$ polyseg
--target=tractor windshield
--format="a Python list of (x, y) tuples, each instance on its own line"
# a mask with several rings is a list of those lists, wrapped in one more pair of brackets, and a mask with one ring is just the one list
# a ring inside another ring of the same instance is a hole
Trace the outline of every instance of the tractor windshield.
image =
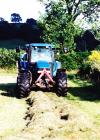
[(47, 46), (34, 46), (32, 47), (31, 56), (31, 62), (36, 62), (42, 60), (42, 61), (46, 61), (51, 62), (52, 60), (52, 56), (51, 47)]

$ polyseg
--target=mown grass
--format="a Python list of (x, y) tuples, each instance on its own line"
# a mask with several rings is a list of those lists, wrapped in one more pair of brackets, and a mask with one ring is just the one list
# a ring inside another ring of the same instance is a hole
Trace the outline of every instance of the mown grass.
[(12, 69), (4, 68), (6, 69), (0, 68), (0, 76), (6, 75), (4, 76), (9, 75), (16, 75), (18, 73), (17, 68), (10, 68)]
[[(96, 88), (91, 82), (84, 80), (79, 79), (79, 78), (75, 72), (73, 76), (70, 77), (70, 74), (69, 72), (68, 79), (68, 94), (66, 98), (65, 98), (67, 102), (71, 104), (83, 112), (88, 115), (93, 124), (91, 129), (87, 130), (84, 132), (79, 131), (75, 133), (70, 132), (69, 131), (67, 135), (66, 131), (64, 135), (70, 137), (70, 139), (76, 140), (76, 136), (78, 138), (77, 140), (92, 140), (92, 139), (96, 140), (100, 140), (100, 132), (99, 134), (100, 128), (100, 91), (96, 89)], [(0, 90), (8, 92), (6, 93), (8, 94), (3, 93), (5, 94), (2, 93), (2, 95), (14, 97), (12, 93), (13, 93), (13, 89), (11, 89), (11, 87), (15, 88), (15, 84), (4, 84), (0, 85)], [(11, 130), (8, 131), (4, 134), (12, 133)], [(13, 72), (9, 71), (9, 74), (12, 75), (12, 73)], [(8, 73), (7, 74), (5, 70), (4, 76), (5, 74), (5, 77)], [(71, 74), (72, 75), (72, 72)]]
[(70, 94), (69, 98), (73, 96), (73, 99), (77, 98), (76, 97), (80, 100), (84, 100), (83, 101), (85, 100), (90, 101), (99, 101), (100, 99), (100, 91), (98, 90), (97, 89), (96, 85), (93, 85), (93, 83), (89, 81), (81, 79), (75, 74), (74, 76), (68, 76), (69, 82), (69, 88), (68, 86)]
[[(10, 97), (8, 99), (8, 96), (2, 96), (2, 93), (0, 96), (0, 138), (1, 138), (0, 140), (2, 140), (4, 137), (9, 136), (17, 135), (17, 133), (18, 133), (22, 130), (25, 125), (25, 120), (23, 119), (24, 115), (24, 114), (26, 111), (26, 106), (27, 106), (24, 100), (19, 100), (13, 97), (14, 98)], [(3, 91), (2, 92), (3, 94)]]
[[(66, 98), (68, 102), (80, 109), (81, 111), (87, 114), (92, 121), (93, 123), (93, 128), (91, 128), (91, 129), (88, 135), (89, 135), (89, 137), (93, 135), (93, 133), (97, 133), (96, 136), (95, 140), (99, 140), (100, 138), (99, 129), (100, 131), (100, 91), (98, 90), (97, 90), (96, 86), (92, 85), (93, 84), (85, 80), (82, 80), (78, 78), (72, 78), (74, 79), (69, 79), (68, 82), (69, 87), (68, 94), (67, 98)], [(95, 132), (92, 132), (92, 130), (95, 130)], [(87, 140), (89, 139), (88, 137)], [(86, 133), (85, 135), (87, 135)]]

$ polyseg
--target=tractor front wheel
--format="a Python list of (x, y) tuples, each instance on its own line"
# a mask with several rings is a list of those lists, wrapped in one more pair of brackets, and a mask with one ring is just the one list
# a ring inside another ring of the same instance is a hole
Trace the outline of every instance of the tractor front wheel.
[(65, 71), (58, 71), (56, 77), (56, 92), (58, 96), (66, 96), (67, 94), (67, 76)]

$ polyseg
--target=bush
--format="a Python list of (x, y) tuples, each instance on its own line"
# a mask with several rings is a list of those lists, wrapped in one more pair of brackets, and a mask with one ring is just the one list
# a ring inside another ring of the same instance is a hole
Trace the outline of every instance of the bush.
[(73, 51), (66, 54), (63, 54), (59, 56), (59, 61), (63, 62), (62, 63), (62, 66), (68, 70), (70, 70), (79, 69), (81, 66), (83, 62), (83, 60), (84, 60), (88, 57), (90, 53), (88, 52), (75, 52)]
[(16, 50), (14, 50), (0, 49), (0, 67), (3, 68), (14, 68), (16, 65), (16, 61), (17, 55), (15, 51)]
[(88, 57), (86, 61), (83, 61), (85, 62), (81, 65), (79, 73), (80, 75), (85, 77), (86, 78), (87, 78), (91, 79), (93, 83), (97, 86), (98, 85), (100, 85), (100, 51), (99, 51), (93, 50), (95, 51), (92, 51), (90, 55)]
[(97, 50), (93, 51), (92, 52), (90, 56), (89, 56), (87, 61), (89, 61), (87, 62), (91, 65), (91, 69), (94, 70), (99, 71), (100, 73), (100, 51), (95, 51)]

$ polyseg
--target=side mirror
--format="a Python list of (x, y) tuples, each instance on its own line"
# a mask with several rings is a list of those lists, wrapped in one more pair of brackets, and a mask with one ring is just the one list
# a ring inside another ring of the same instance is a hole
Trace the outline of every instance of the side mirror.
[(17, 47), (16, 48), (16, 53), (20, 53), (20, 46), (19, 46)]

